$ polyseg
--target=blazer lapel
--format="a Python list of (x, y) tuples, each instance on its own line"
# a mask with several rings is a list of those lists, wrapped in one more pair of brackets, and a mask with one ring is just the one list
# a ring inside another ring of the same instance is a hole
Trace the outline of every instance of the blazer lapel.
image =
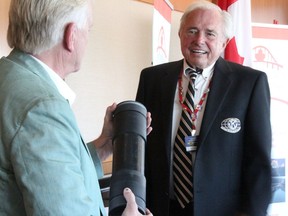
[(225, 98), (228, 92), (231, 87), (231, 82), (229, 76), (229, 68), (226, 63), (222, 58), (219, 58), (215, 65), (210, 91), (207, 100), (207, 102), (204, 115), (202, 122), (200, 138), (199, 143), (199, 148), (204, 141), (205, 141), (206, 137), (210, 130), (213, 123), (221, 108)]
[(172, 117), (172, 113), (173, 109), (175, 92), (176, 90), (179, 73), (183, 66), (183, 61), (178, 61), (173, 65), (168, 68), (163, 75), (160, 89), (161, 93), (161, 105), (164, 106), (162, 110), (167, 110), (167, 111), (164, 115), (166, 114), (170, 116), (166, 116), (167, 122), (171, 122), (170, 121)]

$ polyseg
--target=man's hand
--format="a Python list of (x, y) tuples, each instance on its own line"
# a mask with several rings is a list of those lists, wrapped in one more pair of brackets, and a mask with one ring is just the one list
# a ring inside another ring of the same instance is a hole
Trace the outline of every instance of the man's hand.
[[(113, 103), (113, 104), (107, 107), (104, 119), (104, 122), (101, 134), (98, 138), (93, 141), (94, 145), (96, 148), (99, 156), (102, 161), (108, 158), (112, 153), (113, 148), (112, 145), (112, 140), (114, 135), (113, 122), (113, 113), (117, 107), (117, 103)], [(146, 120), (146, 127), (147, 135), (149, 135), (152, 130), (151, 123), (152, 122), (151, 113), (147, 111)]]
[[(140, 213), (139, 213), (137, 204), (135, 200), (135, 196), (133, 192), (128, 188), (125, 188), (123, 192), (123, 194), (127, 202), (126, 208), (122, 214), (122, 216), (144, 216)], [(148, 216), (153, 216), (153, 215), (147, 208), (146, 211), (145, 215)]]
[(146, 121), (147, 121), (146, 125), (147, 123), (147, 135), (149, 135), (152, 130), (151, 124), (152, 120), (151, 113), (149, 112), (147, 112)]

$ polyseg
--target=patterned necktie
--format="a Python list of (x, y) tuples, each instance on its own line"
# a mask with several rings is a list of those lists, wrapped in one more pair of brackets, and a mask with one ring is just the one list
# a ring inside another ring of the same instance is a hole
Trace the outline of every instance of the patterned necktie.
[[(192, 172), (192, 157), (191, 153), (186, 151), (185, 144), (185, 137), (190, 136), (192, 131), (192, 125), (191, 114), (183, 108), (182, 115), (180, 121), (179, 126), (175, 140), (174, 151), (173, 173), (174, 179), (174, 189), (176, 198), (183, 209), (193, 198)], [(195, 91), (194, 86), (195, 81), (198, 74), (202, 73), (202, 70), (193, 70), (189, 68), (185, 70), (188, 76), (189, 75), (190, 79), (185, 99), (184, 103), (190, 110), (194, 110), (194, 95)]]

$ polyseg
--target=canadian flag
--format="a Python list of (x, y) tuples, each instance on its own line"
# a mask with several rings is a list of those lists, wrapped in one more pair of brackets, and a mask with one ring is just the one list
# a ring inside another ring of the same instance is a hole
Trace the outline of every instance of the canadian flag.
[(231, 15), (233, 20), (234, 30), (234, 36), (231, 40), (227, 45), (224, 54), (224, 58), (229, 61), (231, 61), (248, 66), (252, 66), (252, 47), (251, 43), (252, 39), (251, 14), (251, 4), (250, 0), (218, 0), (218, 6), (223, 10), (228, 11)]

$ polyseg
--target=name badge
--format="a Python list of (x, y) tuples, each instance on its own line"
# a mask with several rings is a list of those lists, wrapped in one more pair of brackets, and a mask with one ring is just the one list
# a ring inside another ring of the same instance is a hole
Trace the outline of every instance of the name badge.
[(197, 149), (198, 139), (197, 141), (198, 137), (199, 136), (193, 135), (195, 136), (186, 136), (185, 139), (185, 147), (187, 152), (196, 151)]

